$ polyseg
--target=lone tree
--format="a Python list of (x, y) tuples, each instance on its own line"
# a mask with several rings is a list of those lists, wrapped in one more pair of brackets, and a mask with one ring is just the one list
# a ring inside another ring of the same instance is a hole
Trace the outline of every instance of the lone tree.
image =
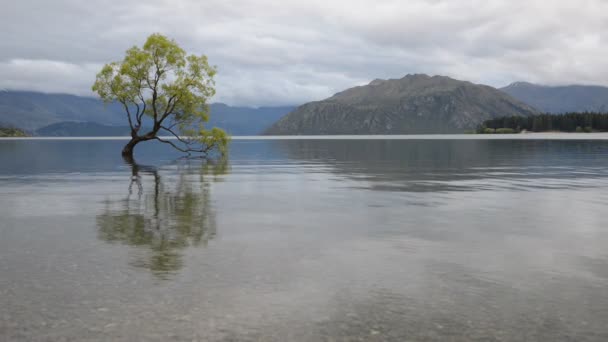
[(209, 65), (206, 56), (189, 55), (173, 41), (160, 34), (152, 34), (146, 41), (142, 48), (135, 46), (126, 51), (126, 55), (121, 62), (115, 62), (105, 65), (97, 75), (96, 80), (92, 88), (106, 102), (117, 102), (123, 105), (131, 130), (131, 139), (122, 150), (123, 158), (132, 159), (135, 146), (143, 141), (156, 140), (171, 145), (176, 149), (189, 155), (193, 153), (207, 154), (214, 150), (225, 153), (229, 139), (226, 133), (219, 128), (205, 129), (204, 125), (209, 119), (208, 99), (215, 94), (213, 77), (216, 73), (215, 67)]

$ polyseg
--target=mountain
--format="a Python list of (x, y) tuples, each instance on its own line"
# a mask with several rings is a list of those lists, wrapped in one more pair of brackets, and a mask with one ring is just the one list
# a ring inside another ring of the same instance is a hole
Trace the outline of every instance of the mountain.
[(52, 124), (39, 129), (35, 131), (35, 136), (52, 136), (56, 137), (75, 136), (89, 137), (96, 136), (130, 136), (130, 126), (114, 126), (106, 125), (90, 122), (71, 122), (61, 122)]
[(295, 106), (269, 107), (249, 108), (251, 107), (235, 107), (220, 103), (210, 105), (211, 117), (207, 125), (211, 127), (216, 126), (221, 128), (233, 135), (257, 135), (262, 133), (275, 122), (295, 108)]
[(532, 115), (538, 113), (535, 109), (492, 87), (456, 80), (446, 76), (407, 75), (401, 79), (375, 80), (367, 85), (348, 89), (325, 100), (304, 104), (278, 121), (264, 133), (271, 135), (311, 134), (384, 134), (435, 133), (463, 132), (468, 129), (472, 129), (487, 119), (508, 115)]
[[(119, 132), (120, 128), (115, 126), (126, 126), (126, 115), (121, 105), (117, 104), (104, 105), (102, 101), (96, 98), (62, 94), (52, 94), (24, 91), (0, 91), (0, 126), (18, 127), (29, 132), (35, 132), (39, 135), (44, 134), (55, 136), (75, 136), (85, 133), (89, 135), (104, 135), (108, 132)], [(293, 110), (294, 106), (252, 108), (248, 107), (234, 107), (219, 103), (210, 104), (211, 119), (208, 123), (209, 127), (217, 126), (234, 135), (252, 135), (259, 134), (284, 115)]]
[[(224, 129), (232, 135), (256, 135), (261, 133), (272, 124), (287, 113), (291, 111), (295, 107), (263, 107), (259, 108), (237, 107), (232, 107), (221, 103), (211, 104), (211, 117), (209, 122), (207, 123), (209, 127), (217, 126)], [(83, 122), (63, 121), (40, 128), (35, 131), (35, 135), (40, 136), (130, 136), (130, 128), (126, 125), (105, 125), (92, 122)]]
[(120, 111), (120, 106), (116, 104), (105, 105), (99, 99), (65, 94), (52, 94), (24, 91), (0, 91), (0, 124), (20, 128), (28, 131), (32, 131), (50, 124), (63, 121), (89, 121), (109, 125), (125, 123), (125, 116)]
[(523, 82), (517, 82), (500, 89), (515, 98), (534, 107), (543, 112), (550, 113), (585, 112), (585, 111), (600, 112), (608, 112), (608, 87), (596, 86), (575, 85), (565, 86), (546, 86)]

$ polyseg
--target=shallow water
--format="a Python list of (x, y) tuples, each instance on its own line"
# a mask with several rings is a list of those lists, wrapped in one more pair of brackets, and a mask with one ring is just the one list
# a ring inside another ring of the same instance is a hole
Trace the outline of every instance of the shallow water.
[(293, 341), (407, 340), (608, 341), (608, 140), (553, 140), (548, 136), (542, 140), (451, 139), (427, 137), (418, 139), (234, 140), (229, 160), (184, 160), (163, 145), (147, 144), (137, 150), (137, 166), (124, 164), (119, 155), (122, 140), (0, 140), (0, 340), (155, 341), (230, 340)]

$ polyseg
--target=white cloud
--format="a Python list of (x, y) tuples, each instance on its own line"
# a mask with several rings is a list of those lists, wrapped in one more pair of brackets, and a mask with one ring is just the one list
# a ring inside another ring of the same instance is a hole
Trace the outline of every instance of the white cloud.
[(0, 21), (0, 87), (87, 94), (99, 65), (120, 58), (126, 48), (142, 42), (151, 32), (161, 32), (174, 38), (190, 52), (207, 54), (211, 62), (219, 67), (217, 100), (235, 104), (261, 105), (293, 103), (321, 99), (345, 88), (377, 78), (396, 78), (408, 73), (421, 72), (446, 75), (496, 86), (519, 80), (553, 84), (576, 83), (608, 84), (608, 2), (603, 0), (510, 0), (411, 0), (407, 1), (351, 0), (255, 0), (149, 0), (145, 2), (131, 0), (86, 2), (70, 0), (21, 0), (4, 6)]
[(0, 75), (2, 75), (2, 80), (0, 80), (0, 88), (38, 91), (47, 92), (54, 92), (93, 96), (91, 89), (91, 84), (85, 83), (91, 76), (96, 74), (102, 65), (85, 63), (79, 64), (47, 60), (13, 59), (5, 62), (0, 62)]

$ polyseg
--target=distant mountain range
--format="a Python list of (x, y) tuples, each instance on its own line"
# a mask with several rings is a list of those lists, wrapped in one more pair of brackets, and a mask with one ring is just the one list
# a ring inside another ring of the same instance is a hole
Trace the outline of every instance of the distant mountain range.
[[(398, 134), (423, 133), (450, 133), (473, 129), (485, 120), (507, 115), (534, 115), (540, 112), (556, 113), (592, 111), (608, 113), (608, 88), (599, 86), (545, 86), (522, 82), (517, 82), (500, 89), (445, 77), (416, 74), (406, 76), (400, 79), (375, 80), (367, 85), (350, 88), (322, 101), (311, 102), (298, 107), (291, 106), (254, 108), (246, 107), (234, 107), (219, 103), (211, 104), (211, 120), (207, 125), (221, 127), (233, 135), (282, 134)], [(0, 127), (12, 127), (19, 128), (32, 135), (49, 136), (124, 136), (130, 134), (122, 106), (115, 104), (104, 105), (98, 98), (59, 94), (52, 94), (24, 91), (0, 91)]]
[[(86, 97), (62, 94), (52, 94), (24, 91), (0, 91), (0, 127), (17, 127), (35, 135), (56, 136), (107, 136), (124, 135), (129, 132), (126, 122), (126, 117), (123, 108), (117, 104), (104, 105), (101, 100), (91, 97)], [(284, 115), (292, 110), (294, 106), (252, 108), (248, 107), (233, 107), (220, 103), (210, 104), (211, 118), (208, 123), (209, 127), (217, 126), (224, 129), (233, 135), (258, 135)]]
[(304, 104), (278, 121), (264, 133), (271, 135), (312, 134), (399, 134), (422, 133), (452, 133), (474, 128), (485, 120), (507, 115), (521, 115), (525, 116), (537, 114), (537, 110), (492, 87), (479, 85), (442, 76), (430, 76), (422, 74), (406, 75), (402, 79), (376, 80), (367, 85), (348, 89), (324, 100)]
[(130, 127), (121, 125), (104, 125), (92, 122), (74, 122), (69, 121), (65, 122), (59, 122), (41, 128), (35, 131), (34, 135), (39, 136), (62, 137), (77, 136), (81, 137), (104, 136), (130, 136)]
[(608, 112), (608, 87), (596, 86), (575, 85), (565, 86), (546, 86), (523, 82), (517, 82), (500, 89), (504, 92), (521, 101), (545, 113), (556, 113), (579, 112), (589, 111), (596, 112)]
[(221, 103), (211, 104), (211, 118), (208, 124), (210, 127), (215, 126), (222, 128), (232, 135), (257, 135), (261, 133), (282, 117), (293, 110), (296, 106), (266, 107), (253, 108), (249, 107), (237, 107), (229, 106)]
[(108, 125), (125, 125), (125, 117), (120, 106), (115, 104), (104, 106), (103, 102), (95, 98), (61, 94), (49, 94), (25, 91), (0, 91), (0, 126), (17, 127), (27, 131), (32, 132), (39, 128), (55, 123), (65, 121), (76, 121), (80, 122), (87, 121)]

